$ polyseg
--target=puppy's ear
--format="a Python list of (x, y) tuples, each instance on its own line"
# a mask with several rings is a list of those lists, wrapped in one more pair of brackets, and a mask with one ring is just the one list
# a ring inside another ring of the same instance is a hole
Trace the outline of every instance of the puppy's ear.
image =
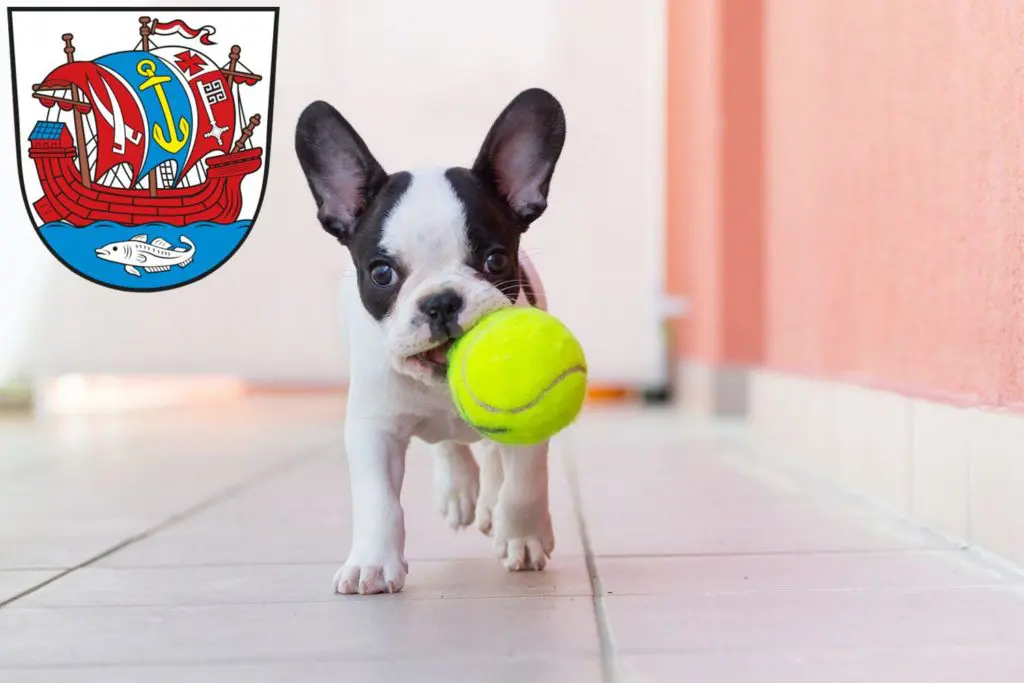
[(526, 226), (538, 218), (546, 208), (550, 181), (565, 140), (565, 117), (560, 103), (547, 91), (535, 88), (519, 93), (499, 116), (488, 133), (473, 167), (473, 171), (480, 179), (493, 187)]
[(351, 238), (356, 221), (386, 181), (387, 175), (356, 132), (334, 107), (324, 101), (316, 101), (306, 107), (299, 118), (295, 135), (295, 148), (301, 166), (318, 206), (318, 218), (325, 230), (347, 245)]

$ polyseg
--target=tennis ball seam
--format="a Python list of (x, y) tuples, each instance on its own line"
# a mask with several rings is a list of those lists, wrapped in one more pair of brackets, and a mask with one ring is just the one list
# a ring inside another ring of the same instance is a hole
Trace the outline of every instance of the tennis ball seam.
[(466, 363), (464, 362), (460, 366), (464, 389), (477, 406), (489, 412), (497, 414), (514, 415), (524, 412), (534, 407), (553, 389), (559, 384), (573, 374), (586, 373), (586, 367), (579, 364), (569, 367), (557, 376), (540, 392), (533, 398), (525, 404), (512, 408), (503, 409), (489, 404), (479, 398), (472, 390), (467, 373)]

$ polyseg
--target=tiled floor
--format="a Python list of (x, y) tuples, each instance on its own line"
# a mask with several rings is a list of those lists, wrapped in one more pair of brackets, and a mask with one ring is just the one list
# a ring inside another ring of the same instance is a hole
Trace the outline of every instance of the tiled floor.
[(551, 484), (558, 547), (547, 572), (508, 575), (490, 555), (489, 541), (474, 531), (453, 534), (434, 511), (430, 455), (419, 445), (410, 452), (405, 492), (410, 572), (406, 593), (395, 596), (345, 598), (331, 594), (331, 576), (347, 551), (349, 512), (338, 397), (258, 399), (241, 404), (116, 418), (79, 418), (39, 424), (0, 420), (0, 604), (0, 679), (3, 683), (124, 682), (189, 682), (532, 681), (864, 682), (998, 683), (1024, 680), (1024, 579), (754, 454), (737, 428), (696, 422), (666, 412), (592, 411), (558, 443)]

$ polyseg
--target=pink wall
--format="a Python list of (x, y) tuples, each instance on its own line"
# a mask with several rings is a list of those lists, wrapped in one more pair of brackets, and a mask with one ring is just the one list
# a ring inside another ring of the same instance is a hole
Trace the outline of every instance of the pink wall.
[(764, 314), (763, 263), (764, 239), (764, 107), (763, 78), (757, 77), (763, 70), (763, 0), (721, 0), (719, 38), (721, 47), (720, 104), (721, 125), (720, 148), (722, 171), (719, 193), (721, 210), (720, 235), (722, 271), (719, 282), (722, 293), (722, 338), (723, 358), (728, 364), (751, 365), (763, 359)]
[(692, 302), (692, 316), (679, 326), (677, 349), (681, 356), (711, 363), (748, 364), (760, 361), (762, 345), (762, 165), (760, 160), (763, 118), (761, 80), (744, 78), (742, 74), (761, 70), (761, 0), (668, 0), (668, 154), (667, 163), (669, 291), (685, 294)]
[(715, 125), (718, 87), (717, 0), (671, 0), (668, 4), (667, 127), (666, 209), (668, 226), (667, 267), (670, 292), (688, 295), (693, 305), (693, 315), (677, 327), (677, 350), (681, 355), (698, 357), (713, 362), (721, 357), (718, 273), (718, 247), (717, 243), (719, 167)]
[(885, 0), (669, 0), (669, 287), (693, 298), (694, 316), (680, 327), (679, 354), (707, 362), (747, 365), (854, 382), (952, 401), (1024, 406), (1024, 98), (1024, 0), (936, 0), (926, 3)]
[(842, 379), (958, 401), (999, 405), (1024, 403), (1024, 251), (1024, 51), (1021, 46), (1024, 0), (935, 0), (931, 2), (770, 0), (765, 18), (766, 171), (765, 356), (769, 368)]

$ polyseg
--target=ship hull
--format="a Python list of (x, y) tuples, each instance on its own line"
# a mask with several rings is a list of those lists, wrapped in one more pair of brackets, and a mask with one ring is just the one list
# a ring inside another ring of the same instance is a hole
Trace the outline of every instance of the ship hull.
[(178, 226), (199, 222), (232, 223), (238, 219), (242, 208), (241, 184), (243, 179), (262, 166), (262, 148), (254, 148), (207, 158), (207, 179), (203, 184), (188, 188), (161, 189), (156, 197), (150, 197), (148, 189), (119, 189), (93, 184), (88, 188), (82, 183), (74, 148), (56, 150), (29, 150), (29, 156), (34, 161), (44, 196), (32, 204), (44, 224), (62, 221), (80, 228), (101, 221), (110, 221), (125, 225), (140, 225), (148, 223), (165, 223)]

